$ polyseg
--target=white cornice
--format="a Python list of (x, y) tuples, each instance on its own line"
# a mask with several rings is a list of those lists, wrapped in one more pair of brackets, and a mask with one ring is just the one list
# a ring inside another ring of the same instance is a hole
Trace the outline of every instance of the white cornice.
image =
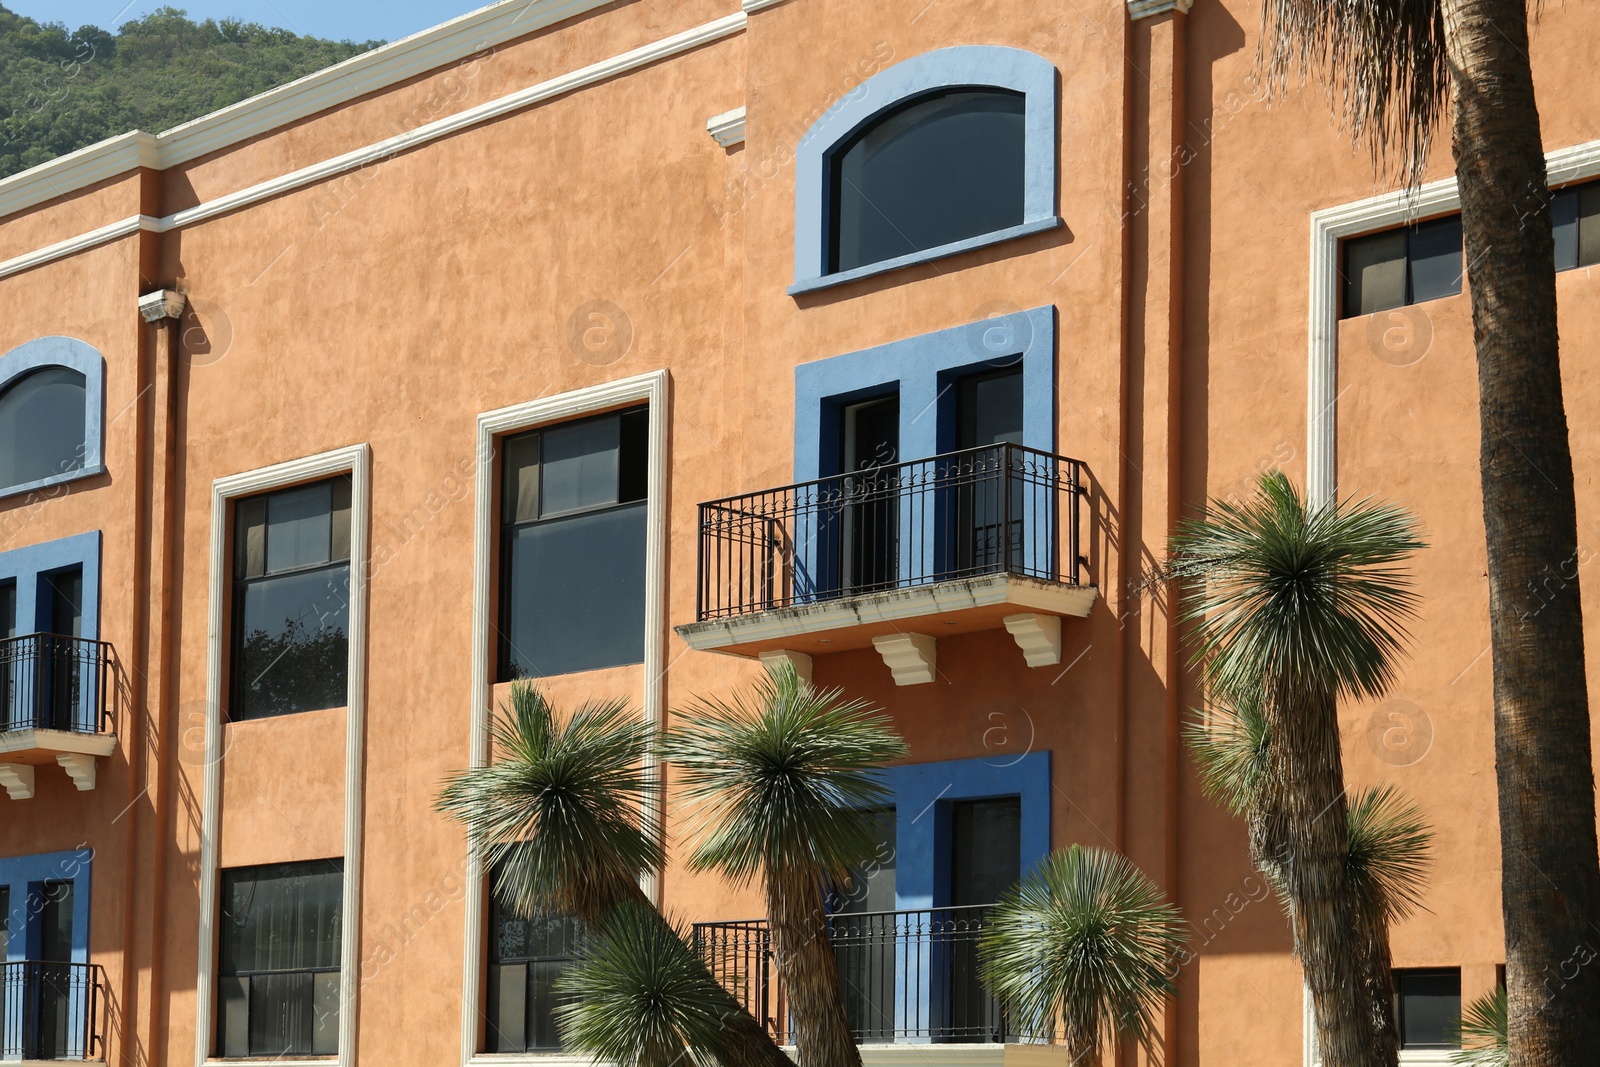
[(0, 279), (67, 257), (143, 230), (153, 232), (161, 232), (163, 220), (144, 215), (133, 215), (90, 231), (0, 263)]
[(741, 7), (743, 13), (748, 14), (754, 13), (777, 5), (786, 1), (784, 0), (742, 0)]
[(720, 146), (726, 148), (741, 142), (745, 139), (746, 108), (742, 106), (711, 118), (707, 123), (707, 131)]
[(1171, 11), (1186, 13), (1191, 9), (1193, 0), (1127, 0), (1127, 7), (1130, 18), (1135, 20)]
[(503, 0), (195, 119), (157, 135), (135, 131), (90, 146), (0, 181), (0, 218), (143, 166), (159, 169), (178, 165), (435, 69), (606, 5), (612, 0)]

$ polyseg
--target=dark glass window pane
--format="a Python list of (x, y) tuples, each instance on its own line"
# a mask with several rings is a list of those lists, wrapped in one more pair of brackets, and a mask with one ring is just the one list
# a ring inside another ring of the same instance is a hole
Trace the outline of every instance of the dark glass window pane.
[(518, 916), (491, 896), (491, 932), (488, 998), (486, 1002), (486, 1046), (491, 1053), (562, 1049), (555, 1018), (556, 1007), (569, 999), (557, 994), (555, 985), (569, 967), (582, 933), (582, 926), (574, 917), (558, 915)]
[(0, 638), (9, 639), (17, 636), (16, 620), (17, 602), (15, 582), (4, 584), (0, 584)]
[(1578, 265), (1579, 222), (1579, 209), (1580, 197), (1577, 189), (1555, 191), (1551, 201), (1551, 211), (1554, 242), (1554, 262), (1556, 271), (1572, 269)]
[(87, 389), (84, 375), (65, 367), (46, 367), (25, 375), (0, 394), (0, 489), (26, 483), (82, 468), (86, 438)]
[(315, 570), (253, 580), (242, 585), (235, 610), (240, 612), (238, 656), (235, 668), (238, 686), (233, 717), (246, 719), (343, 706), (347, 700), (349, 563), (344, 563)]
[(1579, 188), (1579, 234), (1578, 265), (1585, 266), (1600, 263), (1600, 182), (1591, 182)]
[(618, 502), (620, 420), (613, 417), (580, 421), (541, 432), (540, 518), (547, 518), (574, 511), (614, 504)]
[(951, 906), (993, 904), (1020, 879), (1020, 798), (1011, 798), (958, 802), (952, 805)]
[(506, 659), (511, 677), (538, 677), (643, 662), (646, 508), (641, 502), (508, 530), (506, 594), (510, 601)]
[(1410, 235), (1410, 302), (1416, 303), (1461, 293), (1462, 275), (1462, 232), (1460, 215), (1455, 215), (1422, 223), (1413, 228)]
[(325, 482), (275, 493), (266, 498), (266, 571), (270, 573), (324, 564), (330, 561), (332, 514), (332, 494), (330, 484)]
[(1406, 235), (1403, 229), (1346, 240), (1344, 244), (1344, 317), (1365, 315), (1406, 305)]
[(535, 520), (538, 516), (538, 488), (540, 435), (536, 433), (509, 439), (505, 442), (503, 500), (503, 522), (511, 523)]
[(1025, 177), (1025, 98), (1020, 94), (995, 90), (960, 90), (922, 98), (884, 116), (835, 152), (831, 164), (832, 221), (830, 271), (843, 271), (1019, 225), (1023, 220)]
[(8, 960), (10, 906), (9, 893), (9, 886), (0, 886), (0, 960)]
[(1024, 399), (1021, 367), (1001, 373), (968, 377), (961, 380), (957, 447), (963, 449), (1001, 443), (1022, 444)]
[(1401, 1043), (1401, 1048), (1450, 1048), (1459, 1047), (1452, 1039), (1452, 1031), (1459, 1020), (1461, 1011), (1460, 970), (1427, 971), (1395, 972), (1395, 980)]

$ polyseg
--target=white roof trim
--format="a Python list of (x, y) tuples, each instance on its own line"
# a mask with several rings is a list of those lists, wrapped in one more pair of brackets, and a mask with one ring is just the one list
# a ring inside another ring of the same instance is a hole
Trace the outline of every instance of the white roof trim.
[(0, 181), (0, 218), (143, 166), (158, 169), (175, 166), (261, 134), (606, 5), (612, 0), (503, 0), (193, 120), (157, 135), (136, 131), (92, 145)]

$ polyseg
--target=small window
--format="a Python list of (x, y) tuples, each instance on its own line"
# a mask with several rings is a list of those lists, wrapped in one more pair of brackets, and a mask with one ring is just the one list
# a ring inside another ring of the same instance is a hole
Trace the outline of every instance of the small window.
[(561, 1051), (563, 1047), (556, 1023), (556, 1007), (569, 1001), (556, 993), (555, 984), (570, 966), (581, 936), (581, 926), (575, 918), (560, 916), (519, 917), (491, 896), (490, 947), (487, 997), (485, 1007), (485, 1051), (493, 1053)]
[(507, 439), (503, 442), (500, 601), (501, 629), (500, 678), (541, 677), (643, 662), (648, 416), (645, 407), (553, 426)]
[(888, 113), (835, 150), (829, 162), (833, 211), (830, 220), (829, 273), (840, 272), (912, 254), (1019, 225), (1024, 222), (1025, 98), (1021, 92), (971, 88), (925, 96)]
[(1400, 229), (1348, 239), (1343, 246), (1344, 304), (1343, 318), (1369, 314), (1461, 293), (1462, 277), (1462, 232), (1459, 214)]
[(1555, 250), (1555, 265), (1557, 272), (1600, 263), (1600, 181), (1553, 191), (1551, 207)]
[(1401, 1049), (1439, 1049), (1460, 1047), (1455, 1034), (1461, 1015), (1461, 986), (1459, 969), (1399, 970), (1394, 972), (1397, 1023)]
[(86, 450), (87, 383), (85, 375), (67, 367), (48, 366), (31, 372), (10, 384), (0, 396), (0, 488), (28, 484), (83, 469)]
[(344, 706), (347, 702), (351, 479), (349, 475), (239, 500), (234, 510), (234, 632), (231, 718), (239, 720)]
[(225, 1057), (337, 1055), (341, 997), (340, 976), (343, 863), (338, 859), (222, 871), (217, 1049)]

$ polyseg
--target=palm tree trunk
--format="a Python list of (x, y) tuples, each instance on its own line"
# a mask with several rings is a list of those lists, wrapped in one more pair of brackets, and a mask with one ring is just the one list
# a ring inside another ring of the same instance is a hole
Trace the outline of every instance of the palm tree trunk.
[(1102, 1067), (1103, 1061), (1097, 1015), (1092, 1013), (1086, 1018), (1074, 1019), (1070, 1017), (1065, 1020), (1064, 1034), (1069, 1067)]
[(1483, 499), (1488, 553), (1498, 786), (1511, 1062), (1514, 1067), (1600, 1063), (1600, 967), (1591, 963), (1600, 947), (1600, 876), (1579, 580), (1573, 474), (1560, 375), (1551, 225), (1541, 132), (1529, 59), (1526, 0), (1441, 0), (1452, 79), (1454, 142), (1479, 370)]
[(1323, 1067), (1395, 1067), (1398, 1052), (1390, 1002), (1376, 1003), (1374, 971), (1381, 966), (1387, 983), (1388, 932), (1380, 927), (1376, 938), (1359, 923), (1348, 878), (1348, 815), (1344, 789), (1335, 700), (1331, 693), (1296, 693), (1281, 685), (1269, 703), (1272, 735), (1266, 791), (1251, 839), (1270, 854), (1257, 861), (1267, 875), (1277, 878), (1287, 898), (1295, 946), (1311, 994)]
[(768, 907), (778, 965), (789, 990), (789, 1004), (800, 1067), (862, 1067), (859, 1049), (849, 1028), (840, 976), (829, 935), (822, 889), (814, 871), (803, 868), (785, 871), (770, 871), (766, 874)]

